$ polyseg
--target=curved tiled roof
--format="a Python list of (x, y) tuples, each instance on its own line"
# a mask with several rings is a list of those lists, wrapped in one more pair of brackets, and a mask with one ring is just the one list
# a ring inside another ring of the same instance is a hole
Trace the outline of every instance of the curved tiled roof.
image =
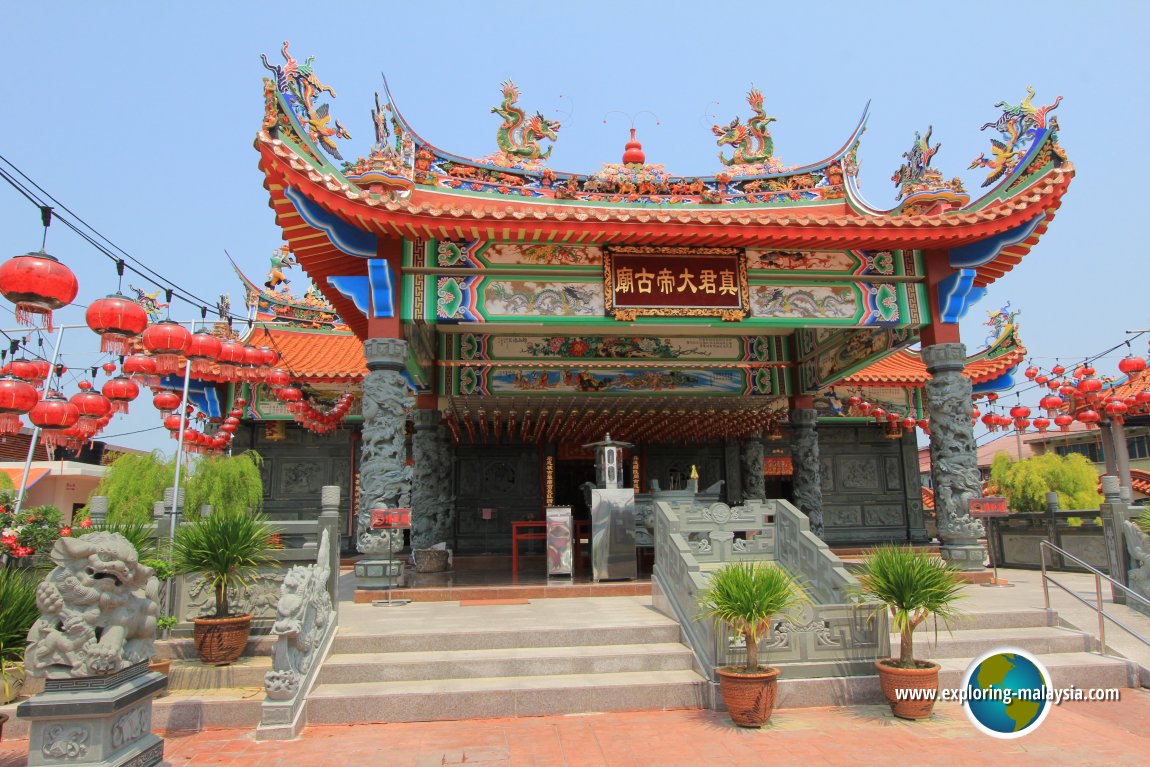
[[(912, 350), (902, 349), (856, 373), (843, 379), (844, 384), (923, 387), (930, 378), (920, 353)], [(968, 358), (963, 372), (975, 385), (996, 379), (1016, 367), (1025, 359), (1028, 350), (1018, 342), (1016, 330), (1003, 335), (994, 345), (979, 353)]]
[(279, 352), (282, 359), (281, 366), (292, 374), (294, 378), (311, 382), (343, 382), (359, 380), (368, 375), (363, 350), (363, 344), (352, 332), (269, 327), (255, 327), (244, 342), (259, 346), (268, 346)]

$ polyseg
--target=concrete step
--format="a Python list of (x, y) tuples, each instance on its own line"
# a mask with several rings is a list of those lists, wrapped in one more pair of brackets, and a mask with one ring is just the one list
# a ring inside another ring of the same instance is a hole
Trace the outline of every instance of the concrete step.
[(340, 684), (461, 678), (564, 675), (692, 669), (694, 657), (689, 648), (679, 643), (553, 647), (503, 648), (498, 649), (374, 654), (343, 654), (330, 656), (320, 672), (319, 684)]
[(308, 699), (307, 716), (309, 724), (325, 724), (430, 721), (519, 716), (535, 716), (631, 710), (661, 710), (703, 707), (706, 681), (691, 670), (668, 670), (587, 674), (427, 680), (319, 685)]
[[(787, 679), (784, 666), (776, 703), (777, 708), (794, 708), (878, 704), (885, 703), (877, 674), (857, 677), (802, 679)], [(1126, 660), (1084, 652), (1061, 652), (1038, 656), (1050, 673), (1053, 686), (1063, 688), (1072, 686), (1084, 689), (1103, 688), (1127, 688), (1137, 686), (1132, 665)], [(939, 683), (942, 688), (959, 688), (966, 669), (976, 656), (963, 658), (934, 659), (941, 665)]]
[[(1006, 629), (1057, 625), (1057, 611), (1047, 611), (1043, 609), (1016, 609), (1014, 610), (983, 610), (964, 612), (949, 622), (949, 630), (953, 632), (972, 630), (995, 629)], [(936, 623), (935, 619), (927, 619), (916, 631), (934, 633)], [(948, 631), (948, 623), (937, 621), (938, 633), (943, 634)]]
[(484, 649), (591, 646), (679, 642), (680, 630), (678, 624), (669, 620), (651, 625), (614, 625), (573, 628), (501, 628), (438, 632), (433, 625), (423, 627), (422, 632), (406, 632), (352, 633), (341, 630), (334, 639), (332, 654), (357, 654)]
[(272, 669), (272, 660), (270, 656), (242, 657), (234, 663), (227, 666), (207, 666), (196, 660), (174, 660), (169, 675), (169, 688), (170, 692), (183, 691), (262, 687), (265, 673)]
[[(914, 648), (916, 656), (937, 661), (948, 658), (973, 658), (996, 647), (1016, 647), (1038, 655), (1073, 652), (1085, 652), (1092, 649), (1090, 637), (1076, 630), (1058, 627), (1037, 626), (1033, 627), (960, 630), (951, 633), (941, 629), (937, 632), (915, 632)], [(899, 635), (891, 635), (891, 650), (893, 654), (899, 653)]]

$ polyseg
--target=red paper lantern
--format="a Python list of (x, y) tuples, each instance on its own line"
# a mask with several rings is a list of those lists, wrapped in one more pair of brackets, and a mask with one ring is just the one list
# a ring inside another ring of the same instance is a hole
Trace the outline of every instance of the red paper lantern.
[(72, 270), (41, 250), (14, 257), (0, 266), (0, 294), (16, 305), (16, 320), (21, 325), (32, 326), (39, 317), (47, 330), (52, 330), (52, 312), (71, 303), (78, 293), (78, 282)]
[(265, 379), (265, 383), (274, 389), (289, 386), (291, 382), (290, 374), (281, 369), (273, 369), (266, 374)]
[(1081, 378), (1077, 387), (1079, 393), (1084, 396), (1088, 403), (1096, 403), (1099, 398), (1099, 393), (1102, 388), (1102, 383), (1100, 379), (1090, 376)]
[(237, 380), (237, 364), (243, 363), (244, 355), (244, 346), (232, 339), (225, 339), (221, 341), (218, 359), (220, 374), (220, 380), (227, 382), (233, 382)]
[(180, 406), (182, 399), (180, 395), (170, 391), (161, 391), (156, 393), (153, 399), (153, 404), (161, 413), (164, 418)]
[(1038, 368), (1034, 366), (1029, 366), (1024, 372), (1025, 377), (1030, 380), (1034, 380), (1039, 372)]
[(129, 378), (121, 375), (107, 381), (102, 388), (103, 395), (111, 402), (111, 413), (129, 413), (129, 403), (138, 397), (140, 389), (136, 382)]
[(1126, 403), (1120, 400), (1112, 400), (1107, 402), (1104, 409), (1114, 422), (1121, 424), (1124, 422), (1124, 418), (1128, 410)]
[(1101, 419), (1101, 415), (1094, 410), (1089, 408), (1078, 413), (1077, 418), (1078, 421), (1086, 425), (1088, 429), (1094, 427)]
[(1040, 407), (1049, 413), (1052, 414), (1061, 409), (1064, 403), (1062, 399), (1056, 395), (1051, 394), (1044, 397), (1040, 400)]
[(1054, 422), (1062, 432), (1066, 432), (1070, 431), (1070, 427), (1074, 420), (1074, 418), (1068, 414), (1060, 414), (1054, 418)]
[(1047, 385), (1050, 379), (1044, 375), (1039, 375), (1034, 379), (1035, 383), (1041, 386), (1043, 385)]
[(1018, 417), (1013, 420), (1013, 423), (1018, 432), (1023, 433), (1031, 425), (1030, 419), (1023, 417)]
[(116, 364), (112, 362), (107, 362), (101, 366), (104, 371), (108, 376), (112, 376), (116, 372), (117, 368)]
[(86, 439), (94, 435), (100, 428), (99, 421), (112, 413), (112, 402), (102, 394), (90, 391), (91, 385), (88, 381), (80, 382), (88, 385), (81, 392), (71, 397), (70, 402), (75, 405), (79, 413), (79, 419), (76, 424), (76, 429), (79, 434)]
[(1010, 409), (1010, 416), (1015, 419), (1025, 418), (1029, 416), (1031, 412), (1029, 407), (1020, 405), (1016, 405)]
[(1058, 389), (1059, 393), (1064, 400), (1070, 401), (1078, 395), (1078, 389), (1073, 385), (1069, 383), (1065, 383)]
[(909, 432), (913, 430), (917, 423), (916, 419), (912, 416), (909, 415), (902, 419), (902, 425), (905, 431)]
[(193, 376), (201, 377), (210, 372), (212, 367), (216, 362), (219, 356), (221, 348), (221, 342), (219, 338), (202, 330), (190, 336), (186, 350), (186, 356), (192, 361), (191, 372)]
[(1129, 355), (1119, 361), (1118, 366), (1119, 370), (1125, 374), (1129, 375), (1146, 370), (1147, 364), (1145, 358), (1133, 355)]
[(13, 377), (0, 378), (0, 435), (18, 434), (22, 424), (20, 416), (29, 413), (39, 401), (39, 395), (35, 387), (26, 381)]
[(260, 368), (263, 363), (264, 358), (263, 353), (259, 348), (249, 344), (243, 347), (244, 356), (237, 375), (243, 380), (252, 381), (257, 381), (260, 376)]
[(1044, 433), (1049, 429), (1051, 422), (1048, 418), (1042, 417), (1034, 418), (1033, 424), (1037, 431)]
[(881, 407), (873, 407), (870, 412), (870, 415), (876, 423), (882, 422), (886, 416), (886, 410)]
[(118, 293), (93, 301), (85, 312), (86, 323), (93, 331), (102, 337), (100, 351), (124, 356), (129, 351), (130, 341), (144, 331), (148, 324), (148, 316), (143, 306)]
[(986, 395), (988, 402), (995, 402), (1000, 396), (995, 392), (991, 392)]
[(41, 439), (47, 448), (54, 449), (67, 441), (68, 437), (63, 433), (67, 430), (76, 425), (79, 419), (79, 412), (76, 406), (64, 398), (57, 392), (49, 392), (40, 402), (35, 405), (29, 413), (29, 420), (37, 427), (41, 428)]
[(1060, 364), (1056, 364), (1051, 371), (1053, 375), (1058, 376), (1062, 376), (1065, 372), (1066, 368)]
[(192, 334), (186, 328), (170, 320), (166, 320), (149, 326), (143, 333), (143, 343), (155, 359), (157, 372), (162, 375), (173, 374), (181, 371), (180, 361), (188, 346)]
[(991, 431), (996, 431), (998, 426), (998, 420), (996, 415), (992, 413), (988, 413), (981, 417), (982, 422), (987, 429)]
[(1145, 405), (1150, 404), (1150, 389), (1144, 389), (1136, 394), (1135, 397), (1139, 405)]
[(155, 359), (144, 354), (133, 354), (124, 360), (121, 370), (122, 374), (130, 377), (142, 386), (151, 387), (157, 386), (160, 381)]
[(164, 427), (170, 431), (173, 438), (176, 438), (181, 425), (181, 416), (173, 413), (165, 417), (163, 423)]

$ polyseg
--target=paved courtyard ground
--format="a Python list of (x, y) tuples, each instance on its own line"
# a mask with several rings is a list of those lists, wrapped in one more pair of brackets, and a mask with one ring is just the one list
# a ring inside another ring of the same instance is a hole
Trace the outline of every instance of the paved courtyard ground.
[[(166, 741), (166, 762), (174, 767), (348, 767), (355, 765), (418, 767), (473, 765), (480, 767), (707, 767), (765, 764), (779, 767), (819, 765), (853, 767), (897, 764), (930, 765), (1145, 765), (1150, 752), (1150, 690), (1123, 690), (1122, 701), (1111, 703), (1065, 703), (1053, 710), (1037, 732), (1016, 740), (998, 740), (980, 733), (969, 723), (958, 704), (940, 704), (930, 721), (907, 722), (893, 718), (886, 706), (786, 710), (776, 711), (769, 726), (759, 731), (734, 728), (724, 714), (705, 711), (638, 712), (589, 715), (399, 724), (308, 727), (300, 739), (287, 742), (254, 742), (251, 730), (213, 730), (188, 734), (170, 733)], [(0, 767), (20, 767), (26, 763), (27, 741), (0, 742)]]

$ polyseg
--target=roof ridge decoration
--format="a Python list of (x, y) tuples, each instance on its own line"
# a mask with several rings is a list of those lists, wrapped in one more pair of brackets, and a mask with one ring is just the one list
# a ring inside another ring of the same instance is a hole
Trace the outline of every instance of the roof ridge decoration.
[(996, 102), (995, 106), (1004, 110), (996, 121), (985, 123), (979, 130), (995, 127), (1002, 139), (991, 138), (992, 158), (987, 158), (984, 152), (972, 161), (968, 169), (988, 168), (990, 172), (981, 187), (986, 187), (1004, 178), (1018, 169), (1024, 157), (1038, 144), (1038, 140), (1049, 135), (1051, 151), (1056, 167), (1069, 160), (1058, 142), (1057, 137), (1058, 125), (1056, 117), (1047, 118), (1048, 113), (1057, 108), (1063, 97), (1059, 95), (1052, 104), (1042, 107), (1035, 107), (1030, 103), (1035, 95), (1034, 87), (1027, 85), (1027, 96), (1017, 105), (1012, 105), (1005, 101)]
[[(295, 119), (304, 127), (310, 140), (339, 161), (343, 159), (334, 140), (335, 138), (348, 139), (353, 138), (337, 119), (333, 126), (329, 124), (332, 120), (329, 103), (316, 104), (316, 98), (322, 93), (328, 93), (333, 100), (337, 95), (333, 88), (322, 83), (315, 74), (313, 64), (316, 56), (308, 56), (302, 65), (287, 51), (291, 42), (285, 40), (280, 51), (286, 63), (282, 65), (272, 65), (264, 53), (260, 55), (264, 67), (274, 74), (274, 88), (280, 93)], [(265, 117), (265, 128), (272, 127), (268, 125), (269, 118), (275, 124), (270, 107)]]
[(908, 152), (903, 153), (906, 162), (897, 169), (891, 179), (898, 189), (896, 200), (904, 200), (900, 208), (904, 211), (917, 210), (924, 213), (939, 212), (964, 205), (970, 200), (960, 179), (955, 177), (948, 181), (944, 180), (940, 171), (930, 166), (933, 158), (941, 147), (941, 143), (930, 145), (933, 128), (930, 124), (924, 137), (916, 130), (914, 143)]
[(728, 159), (720, 150), (719, 157), (722, 164), (730, 169), (725, 172), (734, 177), (781, 173), (787, 170), (773, 155), (774, 145), (768, 126), (777, 119), (767, 116), (763, 108), (763, 93), (752, 84), (747, 96), (747, 102), (754, 113), (743, 125), (738, 115), (726, 126), (712, 125), (712, 132), (717, 137), (716, 144), (720, 147), (727, 145), (734, 147), (733, 155)]
[(382, 104), (378, 91), (374, 95), (375, 105), (371, 112), (375, 138), (375, 142), (367, 158), (360, 158), (354, 162), (344, 162), (343, 171), (347, 179), (377, 195), (387, 191), (393, 199), (408, 197), (414, 188), (414, 174), (416, 151), (414, 139), (397, 116), (390, 101)]
[(548, 146), (544, 152), (538, 142), (545, 140), (555, 142), (561, 125), (559, 121), (546, 119), (539, 110), (532, 116), (528, 117), (522, 108), (518, 106), (519, 88), (510, 78), (502, 85), (503, 98), (500, 104), (491, 108), (491, 112), (501, 117), (503, 121), (498, 130), (496, 136), (500, 152), (478, 161), (484, 164), (528, 170), (543, 170), (543, 162), (550, 157), (554, 146)]

